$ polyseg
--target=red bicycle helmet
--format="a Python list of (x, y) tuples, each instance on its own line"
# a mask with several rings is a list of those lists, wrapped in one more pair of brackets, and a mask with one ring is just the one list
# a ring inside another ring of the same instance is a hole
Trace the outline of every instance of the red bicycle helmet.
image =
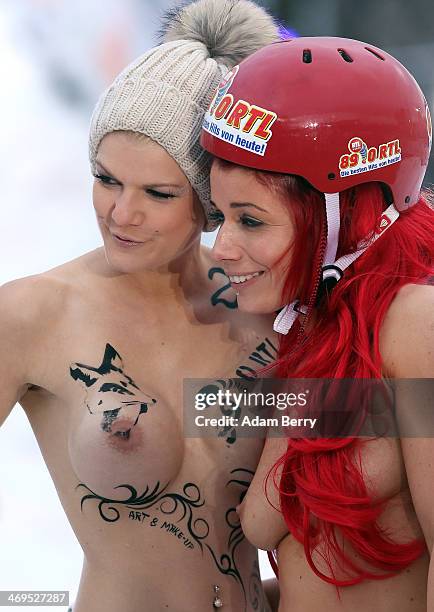
[(223, 81), (224, 95), (217, 93), (205, 118), (201, 141), (202, 146), (213, 155), (243, 166), (303, 176), (313, 187), (324, 193), (339, 192), (364, 182), (379, 181), (390, 187), (396, 209), (403, 210), (417, 201), (429, 158), (432, 130), (428, 107), (423, 94), (411, 74), (391, 55), (369, 44), (349, 39), (329, 37), (311, 37), (279, 42), (255, 52), (230, 73), (232, 80), (229, 88), (227, 78)]

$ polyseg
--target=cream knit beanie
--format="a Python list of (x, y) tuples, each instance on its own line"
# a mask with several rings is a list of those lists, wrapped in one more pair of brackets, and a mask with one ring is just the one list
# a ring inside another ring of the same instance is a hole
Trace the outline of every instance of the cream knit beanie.
[(163, 43), (143, 54), (122, 71), (100, 98), (92, 116), (89, 143), (90, 160), (93, 173), (99, 144), (104, 136), (112, 131), (127, 130), (144, 134), (160, 144), (179, 165), (195, 190), (207, 213), (210, 209), (210, 191), (209, 182), (210, 156), (200, 147), (199, 142), (203, 117), (211, 101), (213, 93), (228, 70), (258, 49), (279, 39), (278, 28), (273, 20), (265, 11), (249, 0), (198, 0), (189, 4), (170, 10), (163, 19), (162, 37)]

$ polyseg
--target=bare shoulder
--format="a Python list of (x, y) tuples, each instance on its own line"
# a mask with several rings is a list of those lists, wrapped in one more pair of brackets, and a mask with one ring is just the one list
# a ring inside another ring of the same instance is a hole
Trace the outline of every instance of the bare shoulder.
[(64, 294), (62, 286), (58, 281), (43, 274), (39, 274), (31, 276), (17, 279), (6, 283), (0, 287), (0, 314), (2, 325), (15, 321), (21, 324), (30, 325), (43, 315), (49, 315), (58, 310), (61, 305)]
[(422, 309), (428, 310), (434, 304), (434, 285), (407, 284), (400, 289), (392, 303), (389, 312), (393, 314), (395, 310), (401, 310), (399, 311), (417, 309), (417, 313)]
[(36, 356), (41, 347), (43, 338), (49, 335), (50, 330), (54, 327), (57, 318), (62, 310), (63, 292), (58, 283), (46, 278), (42, 275), (35, 275), (11, 281), (0, 287), (0, 345), (4, 356), (0, 364), (0, 377), (2, 381), (2, 388), (0, 394), (0, 424), (4, 421), (13, 406), (25, 393), (30, 386), (41, 386), (41, 378), (34, 364), (38, 362)]
[(59, 311), (65, 302), (70, 284), (67, 272), (59, 267), (54, 274), (52, 270), (46, 272), (9, 281), (0, 287), (0, 314), (19, 318), (23, 323), (27, 321), (28, 323), (41, 316), (48, 317)]
[(21, 278), (10, 281), (0, 286), (0, 319), (3, 327), (14, 322), (30, 331), (33, 325), (40, 329), (42, 323), (49, 323), (54, 324), (64, 311), (71, 296), (82, 285), (86, 285), (86, 272), (89, 267), (88, 263), (93, 252), (42, 273)]
[(387, 313), (382, 326), (380, 336), (380, 348), (385, 372), (395, 378), (420, 377), (434, 377), (434, 286), (428, 285), (414, 285), (410, 284), (401, 288), (392, 303)]

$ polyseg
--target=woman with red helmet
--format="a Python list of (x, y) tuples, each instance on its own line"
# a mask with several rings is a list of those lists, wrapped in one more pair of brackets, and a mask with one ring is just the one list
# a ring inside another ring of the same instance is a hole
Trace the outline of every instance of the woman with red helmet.
[[(239, 308), (252, 313), (279, 312), (273, 326), (280, 335), (279, 356), (272, 375), (282, 378), (353, 379), (434, 379), (434, 288), (429, 284), (433, 271), (434, 237), (434, 212), (420, 191), (430, 152), (432, 129), (427, 103), (415, 80), (397, 60), (378, 48), (351, 39), (300, 38), (273, 44), (259, 51), (233, 69), (221, 95), (217, 93), (204, 120), (201, 144), (215, 156), (211, 178), (215, 221), (221, 224), (213, 251), (237, 291)], [(430, 571), (430, 556), (434, 543), (434, 443), (427, 428), (425, 438), (402, 436), (328, 438), (267, 438), (259, 469), (239, 510), (246, 535), (259, 548), (277, 551), (281, 596), (279, 611), (299, 612), (339, 610), (414, 611), (434, 610), (434, 568)], [(395, 389), (393, 404), (399, 421), (410, 416), (415, 406), (405, 395), (410, 385)]]

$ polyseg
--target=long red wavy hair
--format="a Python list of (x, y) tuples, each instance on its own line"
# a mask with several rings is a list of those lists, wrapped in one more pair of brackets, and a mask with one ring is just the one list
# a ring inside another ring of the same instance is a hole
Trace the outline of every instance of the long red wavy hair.
[[(284, 293), (284, 302), (289, 303), (296, 297), (309, 306), (309, 313), (315, 313), (309, 333), (304, 330), (306, 322), (296, 322), (288, 335), (280, 337), (276, 377), (281, 378), (343, 378), (380, 379), (384, 373), (379, 346), (380, 328), (390, 305), (402, 285), (428, 283), (433, 271), (434, 239), (434, 213), (426, 196), (422, 196), (417, 204), (401, 214), (398, 220), (358, 259), (345, 272), (344, 276), (332, 291), (319, 296), (322, 263), (325, 249), (326, 229), (324, 196), (299, 177), (255, 171), (258, 181), (285, 197), (292, 214), (295, 238), (290, 250)], [(358, 438), (330, 439), (290, 439), (287, 443), (287, 451), (269, 472), (279, 490), (282, 514), (290, 532), (303, 546), (309, 566), (323, 580), (338, 587), (357, 584), (367, 579), (383, 579), (400, 572), (424, 553), (426, 544), (420, 540), (397, 544), (377, 523), (387, 500), (374, 501), (365, 484), (358, 455), (363, 441)], [(360, 185), (340, 194), (341, 224), (337, 257), (357, 250), (357, 244), (376, 230), (382, 212), (388, 205), (388, 192), (381, 184), (372, 182)], [(328, 563), (330, 575), (325, 574), (315, 564), (312, 553), (321, 541), (321, 555)], [(342, 536), (359, 556), (360, 564), (346, 553), (342, 544)], [(338, 578), (334, 568), (340, 568)], [(283, 473), (276, 477), (280, 467)]]

